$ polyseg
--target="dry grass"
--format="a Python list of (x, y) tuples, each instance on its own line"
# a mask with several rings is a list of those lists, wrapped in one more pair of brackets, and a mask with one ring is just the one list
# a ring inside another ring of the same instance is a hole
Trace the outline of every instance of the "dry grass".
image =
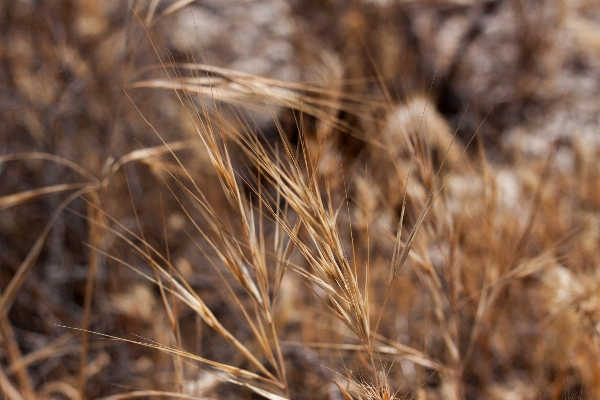
[(200, 5), (138, 1), (130, 8), (87, 1), (34, 3), (8, 1), (1, 6), (0, 91), (2, 152), (0, 164), (0, 390), (6, 399), (175, 397), (180, 398), (355, 399), (536, 399), (595, 398), (600, 390), (600, 285), (598, 244), (600, 240), (600, 147), (595, 136), (595, 90), (584, 83), (600, 75), (595, 2), (459, 1), (356, 2), (351, 5), (306, 0), (294, 2), (288, 10), (298, 24), (292, 40), (304, 84), (269, 78), (217, 65), (227, 57), (200, 51), (201, 36), (180, 34), (181, 47), (170, 40), (176, 17)]

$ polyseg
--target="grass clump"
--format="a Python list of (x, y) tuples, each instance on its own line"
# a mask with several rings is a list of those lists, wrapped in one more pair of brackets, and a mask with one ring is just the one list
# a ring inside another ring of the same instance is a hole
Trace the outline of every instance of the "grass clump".
[[(586, 133), (558, 135), (532, 112), (548, 117), (566, 112), (559, 104), (569, 96), (567, 81), (578, 78), (571, 62), (579, 61), (590, 75), (598, 68), (583, 45), (567, 51), (539, 32), (551, 33), (574, 43), (591, 43), (594, 32), (575, 29), (574, 21), (590, 20), (595, 4), (541, 6), (535, 2), (412, 2), (400, 5), (359, 3), (344, 8), (328, 3), (312, 4), (315, 15), (325, 12), (337, 33), (317, 19), (296, 37), (297, 66), (307, 84), (274, 79), (225, 67), (194, 44), (203, 38), (179, 36), (183, 46), (172, 43), (175, 15), (204, 15), (202, 6), (137, 2), (131, 9), (68, 3), (55, 7), (14, 2), (4, 17), (3, 73), (12, 96), (1, 97), (10, 107), (2, 111), (6, 151), (0, 158), (2, 266), (0, 273), (0, 389), (8, 399), (168, 397), (192, 398), (357, 399), (593, 398), (598, 388), (598, 218), (598, 145)], [(306, 20), (306, 0), (283, 9), (297, 21)], [(447, 44), (431, 30), (435, 20), (457, 39)], [(498, 63), (484, 68), (488, 47), (502, 50)], [(49, 18), (33, 27), (24, 15), (33, 10)], [(323, 57), (313, 38), (334, 54)], [(539, 10), (539, 18), (524, 17), (524, 10)], [(430, 66), (440, 61), (436, 78)]]

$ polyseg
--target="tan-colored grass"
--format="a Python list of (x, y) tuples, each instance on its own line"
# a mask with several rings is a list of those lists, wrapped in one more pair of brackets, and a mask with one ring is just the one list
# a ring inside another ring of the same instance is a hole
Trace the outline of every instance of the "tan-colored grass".
[[(470, 1), (406, 2), (391, 5), (357, 4), (335, 11), (329, 2), (312, 6), (329, 16), (329, 27), (315, 25), (298, 40), (311, 43), (325, 31), (340, 54), (319, 59), (321, 82), (286, 82), (212, 65), (196, 47), (178, 55), (160, 41), (172, 15), (186, 11), (187, 2), (175, 1), (166, 7), (154, 1), (135, 3), (127, 24), (111, 34), (101, 7), (77, 5), (74, 16), (99, 23), (85, 29), (77, 22), (68, 41), (56, 33), (70, 24), (59, 11), (39, 5), (50, 26), (25, 27), (18, 5), (6, 32), (2, 71), (19, 105), (5, 117), (7, 154), (0, 156), (0, 253), (0, 390), (7, 399), (169, 397), (193, 398), (356, 399), (594, 398), (600, 387), (599, 245), (600, 241), (599, 146), (590, 136), (570, 134), (555, 140), (540, 138), (532, 112), (549, 119), (569, 97), (564, 78), (571, 62), (592, 74), (597, 68), (597, 33), (589, 14), (598, 7), (592, 2), (544, 5), (526, 0), (485, 5)], [(456, 34), (448, 49), (441, 48), (431, 20)], [(461, 112), (444, 111), (443, 95), (454, 96)], [(392, 46), (402, 46), (402, 66), (385, 58), (400, 51)], [(69, 86), (57, 78), (65, 67), (74, 77)], [(499, 34), (489, 35), (482, 21), (492, 21)], [(438, 77), (427, 76), (432, 61), (439, 62)], [(118, 68), (116, 42), (126, 42)], [(498, 61), (485, 68), (478, 63), (485, 57)], [(38, 28), (39, 44), (25, 37)], [(28, 132), (31, 142), (15, 138), (21, 130)], [(396, 27), (398, 21), (412, 21), (403, 32)], [(576, 44), (569, 49), (559, 47), (560, 40)], [(459, 33), (442, 24), (452, 19)], [(36, 70), (34, 54), (45, 66)], [(487, 55), (485, 45), (499, 50)]]

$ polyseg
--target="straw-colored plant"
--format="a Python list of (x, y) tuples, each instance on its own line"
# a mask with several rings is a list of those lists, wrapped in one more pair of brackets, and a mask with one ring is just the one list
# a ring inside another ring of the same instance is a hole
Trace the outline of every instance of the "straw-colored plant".
[[(596, 6), (588, 2), (551, 7), (534, 18), (519, 12), (514, 22), (527, 38), (498, 54), (509, 58), (518, 53), (524, 66), (512, 65), (504, 75), (494, 75), (497, 64), (464, 78), (451, 57), (440, 56), (442, 78), (432, 78), (431, 89), (408, 87), (402, 97), (389, 92), (397, 83), (388, 81), (410, 65), (395, 66), (377, 57), (396, 52), (389, 45), (415, 42), (409, 35), (376, 23), (373, 12), (407, 15), (425, 6), (418, 0), (401, 5), (353, 6), (339, 18), (348, 58), (319, 55), (313, 84), (281, 81), (212, 65), (191, 45), (186, 55), (155, 44), (162, 34), (152, 24), (182, 10), (188, 2), (178, 1), (160, 10), (158, 1), (135, 4), (131, 25), (118, 33), (133, 61), (137, 43), (148, 43), (148, 56), (141, 61), (157, 64), (116, 74), (113, 63), (86, 61), (70, 42), (56, 44), (56, 58), (43, 42), (46, 67), (34, 74), (22, 60), (15, 61), (14, 90), (30, 100), (23, 125), (36, 141), (49, 125), (52, 138), (73, 147), (89, 145), (77, 135), (63, 137), (53, 131), (54, 103), (79, 109), (51, 78), (69, 67), (77, 82), (100, 82), (79, 95), (89, 112), (82, 120), (99, 131), (111, 131), (106, 148), (98, 147), (81, 158), (47, 150), (0, 154), (0, 171), (10, 192), (0, 194), (0, 227), (4, 233), (15, 221), (32, 221), (23, 244), (11, 237), (14, 250), (0, 243), (8, 267), (0, 270), (0, 390), (10, 400), (63, 396), (72, 399), (98, 396), (115, 400), (135, 397), (296, 399), (557, 399), (573, 395), (592, 398), (600, 387), (600, 303), (597, 295), (600, 238), (599, 146), (588, 136), (576, 136), (527, 145), (532, 140), (526, 128), (504, 131), (507, 122), (493, 113), (492, 104), (498, 104), (507, 120), (515, 114), (502, 96), (514, 96), (517, 106), (540, 101), (561, 69), (551, 63), (566, 56), (543, 34), (545, 22), (572, 35), (582, 55), (578, 63), (596, 59), (583, 44), (594, 44), (596, 36), (585, 13)], [(446, 2), (429, 3), (427, 11), (472, 9), (479, 17), (454, 46), (465, 60), (464, 75), (477, 63), (470, 63), (479, 37), (494, 43), (506, 39), (486, 36), (480, 21), (525, 10), (528, 2)], [(479, 109), (467, 97), (460, 104), (462, 115), (441, 115), (436, 90), (448, 94), (442, 86), (462, 82)], [(510, 155), (501, 154), (480, 135), (489, 123), (510, 146)], [(362, 58), (360, 36), (377, 24), (377, 34)], [(118, 115), (109, 125), (104, 108), (84, 97), (92, 92)], [(6, 34), (11, 47), (27, 54), (19, 31)], [(118, 94), (106, 94), (103, 79), (113, 82)], [(423, 49), (435, 49), (433, 38), (421, 37)], [(526, 78), (518, 79), (508, 73), (521, 67)], [(35, 111), (46, 104), (50, 111), (41, 118)], [(113, 37), (97, 47), (112, 50)], [(39, 77), (50, 81), (37, 93)], [(533, 66), (524, 61), (538, 57), (543, 63)], [(360, 74), (372, 69), (374, 81)], [(82, 49), (89, 50), (90, 42), (82, 39)]]

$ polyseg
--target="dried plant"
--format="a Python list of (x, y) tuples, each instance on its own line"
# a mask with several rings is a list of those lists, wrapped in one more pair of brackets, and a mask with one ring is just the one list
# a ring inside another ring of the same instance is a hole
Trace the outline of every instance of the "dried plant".
[[(2, 78), (0, 132), (4, 144), (0, 160), (0, 390), (7, 399), (178, 397), (184, 398), (357, 399), (593, 398), (600, 387), (600, 316), (598, 258), (600, 207), (598, 163), (600, 150), (593, 123), (596, 97), (580, 80), (598, 75), (598, 34), (593, 17), (598, 7), (593, 1), (547, 3), (532, 1), (355, 2), (339, 9), (333, 2), (296, 1), (285, 9), (300, 22), (293, 49), (312, 62), (298, 82), (269, 78), (217, 64), (199, 47), (202, 4), (137, 2), (128, 10), (89, 2), (33, 5), (15, 1), (0, 6)], [(170, 42), (173, 18), (189, 12), (197, 33), (180, 48)], [(33, 10), (34, 27), (24, 15)]]

